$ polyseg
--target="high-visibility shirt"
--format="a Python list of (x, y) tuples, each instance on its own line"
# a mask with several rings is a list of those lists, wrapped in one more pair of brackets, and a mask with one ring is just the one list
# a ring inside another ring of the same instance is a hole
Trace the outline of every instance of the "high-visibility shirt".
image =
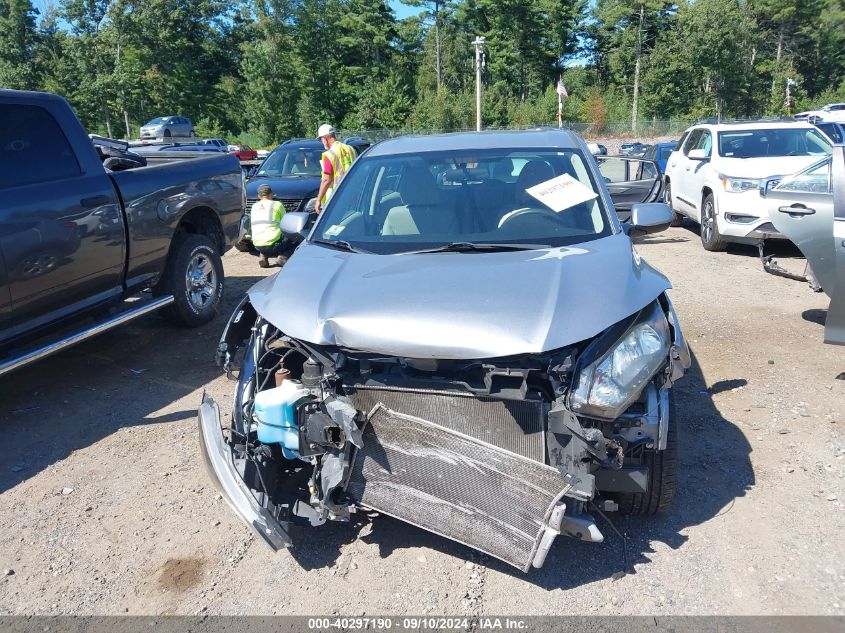
[(250, 215), (250, 225), (252, 241), (255, 246), (270, 246), (281, 239), (282, 233), (279, 224), (285, 212), (283, 204), (278, 201), (263, 199), (253, 203)]
[(330, 149), (326, 150), (322, 155), (323, 173), (327, 174), (332, 176), (332, 181), (330, 186), (326, 191), (324, 198), (321, 202), (325, 204), (340, 181), (354, 161), (357, 156), (356, 150), (352, 147), (336, 140), (332, 145)]

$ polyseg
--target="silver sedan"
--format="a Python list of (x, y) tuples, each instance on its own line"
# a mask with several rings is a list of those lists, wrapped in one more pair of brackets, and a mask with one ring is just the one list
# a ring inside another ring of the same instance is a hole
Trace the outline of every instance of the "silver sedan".
[(150, 139), (180, 137), (189, 137), (193, 138), (195, 134), (191, 120), (185, 117), (177, 116), (156, 117), (140, 128), (140, 137), (143, 139)]

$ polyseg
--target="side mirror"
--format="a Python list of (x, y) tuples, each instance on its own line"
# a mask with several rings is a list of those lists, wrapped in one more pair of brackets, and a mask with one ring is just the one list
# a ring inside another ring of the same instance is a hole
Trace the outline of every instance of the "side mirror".
[(316, 209), (316, 206), (317, 198), (310, 198), (306, 204), (304, 211), (308, 213), (315, 213)]
[(630, 222), (625, 226), (627, 234), (631, 237), (635, 237), (660, 232), (668, 228), (673, 218), (673, 214), (669, 206), (663, 203), (636, 203), (632, 205)]
[(306, 236), (308, 230), (307, 227), (310, 217), (309, 213), (303, 212), (288, 212), (290, 213), (285, 213), (281, 220), (280, 225), (281, 230), (286, 234)]
[(696, 160), (700, 161), (709, 160), (709, 157), (703, 149), (691, 149), (687, 156), (691, 160)]

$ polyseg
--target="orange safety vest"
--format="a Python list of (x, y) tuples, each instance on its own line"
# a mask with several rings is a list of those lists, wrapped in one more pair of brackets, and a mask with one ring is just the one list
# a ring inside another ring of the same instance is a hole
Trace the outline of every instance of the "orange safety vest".
[(326, 203), (335, 189), (354, 161), (357, 157), (357, 153), (354, 148), (336, 140), (329, 149), (322, 153), (322, 160), (328, 159), (332, 167), (333, 178), (331, 185), (326, 191), (324, 197), (321, 201), (322, 205)]

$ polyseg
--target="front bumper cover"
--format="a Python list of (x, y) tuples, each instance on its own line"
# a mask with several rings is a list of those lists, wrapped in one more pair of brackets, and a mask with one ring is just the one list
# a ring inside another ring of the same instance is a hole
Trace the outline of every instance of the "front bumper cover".
[(231, 450), (221, 430), (219, 406), (205, 393), (198, 413), (198, 418), (201, 453), (209, 475), (223, 497), (239, 517), (250, 526), (276, 551), (291, 546), (291, 541), (284, 525), (259, 504), (237, 470), (233, 462)]

